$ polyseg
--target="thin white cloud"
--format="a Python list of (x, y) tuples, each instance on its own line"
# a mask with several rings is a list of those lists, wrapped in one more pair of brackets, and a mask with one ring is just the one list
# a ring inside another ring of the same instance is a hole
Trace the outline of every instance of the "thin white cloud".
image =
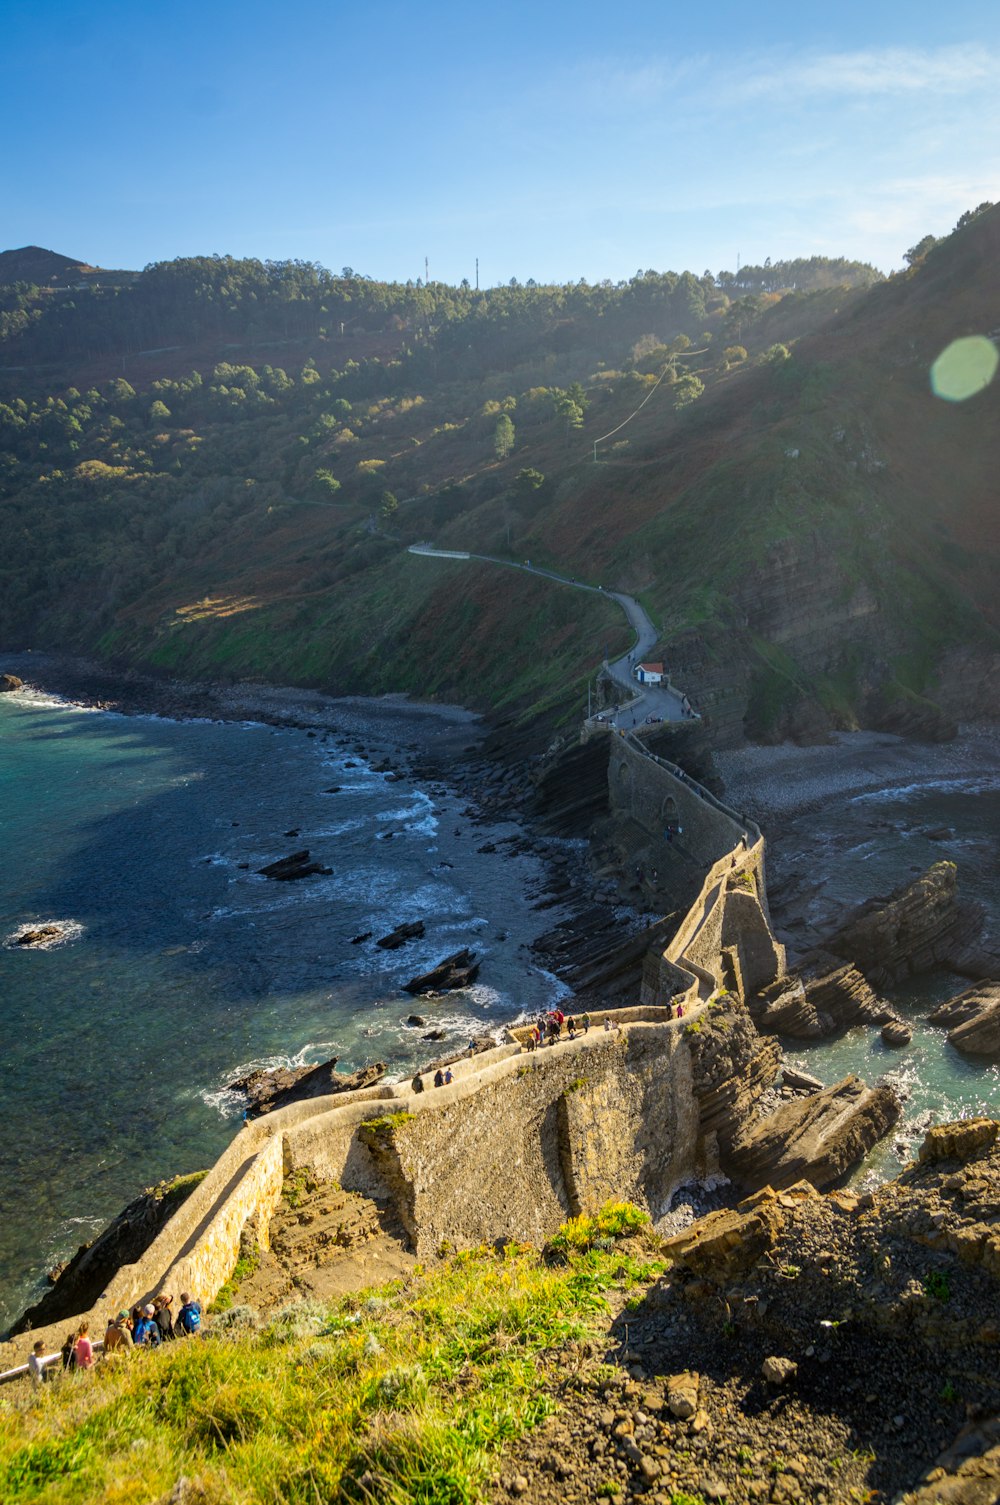
[(931, 49), (903, 48), (869, 49), (852, 52), (806, 53), (770, 62), (762, 58), (752, 65), (737, 88), (744, 99), (793, 100), (820, 95), (863, 98), (905, 94), (964, 94), (985, 86), (996, 88), (1000, 80), (1000, 54), (984, 45), (971, 43)]

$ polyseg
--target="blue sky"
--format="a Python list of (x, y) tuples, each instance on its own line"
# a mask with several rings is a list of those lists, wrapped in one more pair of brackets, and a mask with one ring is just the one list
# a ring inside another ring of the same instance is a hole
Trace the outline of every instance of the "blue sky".
[(924, 233), (946, 233), (963, 210), (1000, 196), (1000, 7), (995, 0), (858, 0), (695, 4), (688, 0), (471, 5), (287, 0), (200, 1), (0, 0), (0, 118), (6, 147), (0, 201), (0, 248), (35, 243), (105, 266), (136, 266), (179, 255), (208, 253), (303, 258), (388, 278), (431, 277), (473, 280), (479, 255), (482, 283), (630, 277), (638, 268), (710, 270), (793, 255), (849, 255), (891, 269)]

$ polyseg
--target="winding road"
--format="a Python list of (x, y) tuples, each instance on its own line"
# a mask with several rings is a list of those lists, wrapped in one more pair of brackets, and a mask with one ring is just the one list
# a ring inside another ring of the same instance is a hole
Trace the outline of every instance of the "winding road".
[(626, 594), (586, 584), (548, 569), (493, 556), (487, 556), (461, 551), (439, 550), (428, 544), (413, 544), (407, 551), (413, 555), (462, 561), (475, 560), (529, 573), (575, 589), (601, 595), (616, 602), (623, 610), (636, 636), (634, 647), (626, 654), (607, 665), (613, 679), (633, 697), (626, 707), (607, 712), (605, 718), (611, 725), (622, 728), (632, 727), (651, 717), (664, 721), (683, 721), (682, 696), (672, 688), (640, 686), (632, 677), (632, 665), (642, 660), (658, 641), (659, 633), (639, 601)]

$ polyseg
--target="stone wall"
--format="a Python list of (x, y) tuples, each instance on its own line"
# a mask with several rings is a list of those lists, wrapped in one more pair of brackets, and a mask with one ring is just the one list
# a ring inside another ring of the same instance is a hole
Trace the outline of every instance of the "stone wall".
[[(209, 1304), (233, 1271), (248, 1222), (263, 1243), (287, 1173), (308, 1166), (320, 1177), (394, 1206), (422, 1258), (445, 1242), (459, 1245), (506, 1237), (543, 1242), (569, 1214), (594, 1210), (609, 1198), (632, 1200), (658, 1216), (680, 1182), (716, 1168), (718, 1146), (730, 1142), (777, 1063), (735, 1019), (723, 1027), (719, 989), (757, 987), (783, 967), (783, 953), (769, 930), (760, 831), (630, 735), (612, 739), (608, 760), (609, 804), (669, 857), (665, 827), (678, 824), (708, 864), (697, 895), (668, 944), (645, 961), (640, 1008), (600, 1012), (589, 1034), (529, 1053), (522, 1031), (513, 1031), (505, 1045), (455, 1064), (453, 1084), (435, 1090), (428, 1072), (418, 1093), (410, 1083), (390, 1083), (291, 1105), (245, 1126), (138, 1262), (121, 1268), (93, 1310), (0, 1346), (0, 1368), (24, 1362), (35, 1337), (56, 1351), (69, 1327), (86, 1318), (97, 1335), (110, 1314), (167, 1289), (175, 1298), (184, 1287)], [(679, 1000), (685, 1019), (671, 1017)], [(617, 1027), (604, 1031), (604, 1012)]]

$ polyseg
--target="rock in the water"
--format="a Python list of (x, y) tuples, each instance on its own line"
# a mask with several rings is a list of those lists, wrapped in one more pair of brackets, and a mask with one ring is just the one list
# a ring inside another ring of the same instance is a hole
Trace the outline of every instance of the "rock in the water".
[(426, 1026), (427, 1021), (424, 1017), (417, 1014), (412, 1014), (406, 1020), (407, 1026), (420, 1027)]
[(439, 962), (435, 968), (424, 974), (412, 978), (403, 985), (404, 990), (412, 994), (421, 994), (431, 992), (445, 992), (465, 988), (475, 981), (479, 971), (479, 964), (475, 962), (475, 953), (466, 947)]
[(797, 1375), (798, 1367), (796, 1362), (788, 1358), (776, 1356), (769, 1356), (763, 1361), (762, 1372), (764, 1379), (770, 1384), (782, 1386)]
[(985, 1057), (996, 1060), (1000, 1059), (1000, 982), (985, 982), (966, 989), (938, 1007), (930, 1016), (930, 1023), (947, 1028), (949, 1043), (965, 1053)]
[(784, 976), (762, 990), (750, 1004), (751, 1012), (759, 1029), (800, 1038), (821, 1038), (840, 1033), (859, 1024), (880, 1026), (894, 1017), (891, 1008), (876, 995), (858, 968), (827, 952), (815, 950)]
[(227, 1084), (228, 1090), (240, 1092), (249, 1099), (248, 1117), (254, 1117), (300, 1100), (323, 1097), (374, 1085), (385, 1074), (385, 1065), (379, 1061), (348, 1075), (336, 1073), (337, 1057), (315, 1067), (260, 1069)]
[(446, 1038), (446, 1031), (439, 1029), (430, 1031), (421, 1037), (424, 1041), (436, 1042)]
[(275, 881), (293, 881), (313, 874), (330, 875), (333, 870), (315, 861), (311, 861), (309, 849), (303, 849), (258, 869), (259, 874)]
[(811, 1096), (790, 1101), (760, 1121), (747, 1127), (730, 1152), (729, 1161), (734, 1175), (750, 1190), (767, 1185), (779, 1190), (803, 1179), (822, 1189), (836, 1184), (888, 1131), (900, 1116), (901, 1104), (896, 1092), (886, 1084), (869, 1088), (858, 1078), (850, 1075), (841, 1082)]
[(18, 676), (8, 673), (0, 674), (0, 693), (4, 693), (17, 691), (23, 687), (23, 682)]
[(796, 1091), (814, 1092), (823, 1090), (824, 1084), (817, 1078), (807, 1073), (786, 1066), (782, 1068), (782, 1077), (784, 1084)]
[(398, 949), (409, 940), (422, 938), (425, 933), (425, 927), (422, 921), (401, 924), (388, 934), (377, 940), (376, 944), (382, 949), (391, 950)]
[(881, 1038), (884, 1044), (893, 1048), (904, 1047), (912, 1042), (912, 1031), (906, 1023), (899, 1019), (893, 1019), (884, 1025), (881, 1032)]
[(359, 945), (371, 939), (373, 932), (371, 931), (360, 933), (351, 938), (350, 943), (352, 945)]
[[(964, 971), (968, 954), (974, 951), (983, 927), (982, 906), (958, 901), (956, 889), (956, 869), (953, 862), (938, 862), (913, 883), (895, 890), (888, 898), (873, 899), (861, 906), (825, 944), (826, 950), (851, 961), (877, 986), (945, 964)], [(982, 975), (970, 965), (970, 975)]]
[(41, 946), (60, 937), (63, 933), (59, 925), (44, 925), (23, 932), (21, 935), (17, 936), (15, 944), (25, 947)]

